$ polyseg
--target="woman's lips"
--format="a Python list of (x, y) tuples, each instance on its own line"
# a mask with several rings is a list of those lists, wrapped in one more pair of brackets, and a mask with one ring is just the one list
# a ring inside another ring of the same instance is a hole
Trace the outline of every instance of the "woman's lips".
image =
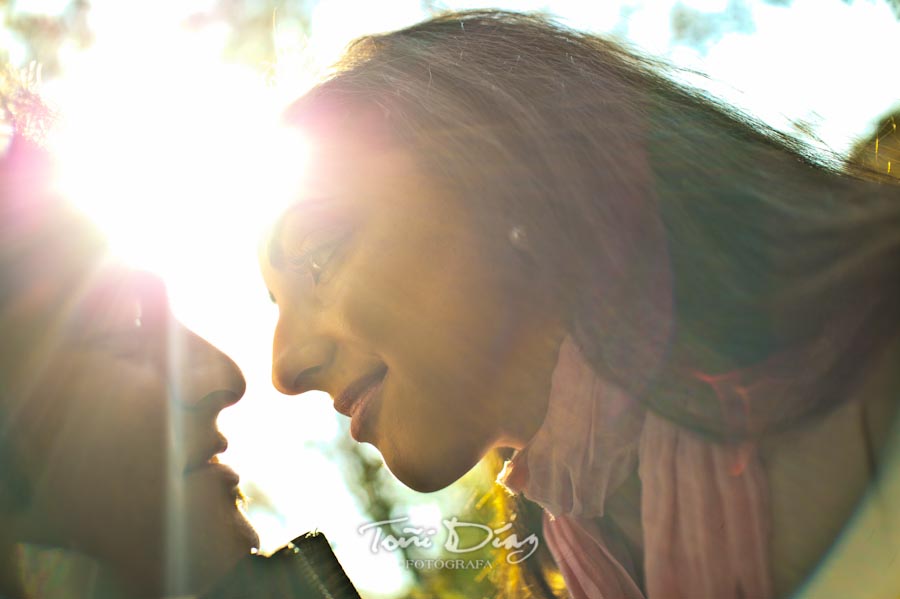
[(374, 398), (378, 396), (387, 373), (387, 367), (385, 366), (359, 379), (346, 388), (337, 398), (334, 403), (334, 407), (340, 413), (352, 418), (350, 432), (354, 440), (361, 441), (362, 432), (371, 416), (372, 410), (368, 409)]
[(383, 387), (384, 380), (383, 378), (364, 393), (356, 403), (351, 422), (350, 431), (351, 437), (358, 442), (365, 442), (364, 432), (371, 429), (371, 422), (376, 411), (373, 407), (380, 396), (380, 392)]

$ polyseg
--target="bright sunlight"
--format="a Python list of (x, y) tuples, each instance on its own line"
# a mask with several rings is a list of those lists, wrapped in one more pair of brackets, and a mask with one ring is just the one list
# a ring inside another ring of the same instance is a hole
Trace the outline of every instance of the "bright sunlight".
[[(275, 63), (255, 64), (222, 58), (236, 31), (217, 21), (188, 22), (198, 14), (214, 14), (226, 1), (159, 2), (137, 10), (135, 3), (95, 0), (90, 3), (91, 44), (60, 43), (56, 76), (48, 78), (40, 93), (60, 111), (59, 127), (49, 142), (63, 169), (57, 184), (62, 192), (104, 230), (113, 252), (128, 264), (160, 274), (166, 282), (175, 314), (188, 326), (230, 355), (244, 372), (248, 385), (245, 400), (222, 413), (219, 424), (232, 445), (222, 458), (241, 474), (250, 520), (260, 535), (263, 553), (274, 550), (301, 533), (317, 528), (325, 532), (352, 580), (367, 597), (397, 597), (414, 587), (413, 574), (402, 567), (396, 553), (373, 553), (357, 528), (367, 520), (335, 459), (334, 444), (342, 424), (324, 393), (312, 392), (299, 399), (280, 396), (270, 382), (272, 335), (277, 316), (258, 273), (257, 248), (266, 227), (298, 195), (309, 149), (297, 133), (280, 126), (280, 110), (317, 80), (353, 37), (413, 24), (439, 5), (464, 9), (487, 3), (407, 0), (388, 3), (334, 0), (295, 4), (308, 20), (304, 29), (280, 11), (292, 3), (257, 2), (266, 9), (247, 18), (274, 47)], [(882, 57), (896, 55), (900, 37), (889, 9), (881, 3), (808, 0), (728, 2), (724, 0), (586, 2), (555, 1), (552, 12), (576, 28), (606, 32), (678, 63), (711, 74), (712, 80), (696, 80), (781, 128), (800, 123), (841, 152), (896, 100), (895, 87), (878, 83), (890, 75)], [(462, 504), (452, 488), (442, 495), (423, 496), (397, 489), (407, 511), (439, 524), (441, 500)], [(676, 4), (702, 24), (712, 14), (722, 26), (699, 41), (677, 36), (673, 23)], [(15, 9), (40, 16), (62, 14), (73, 2), (18, 2)], [(13, 64), (26, 53), (0, 27), (0, 47), (9, 45), (8, 58)], [(545, 9), (547, 2), (511, 0), (490, 4), (520, 10)], [(743, 30), (728, 11), (739, 4), (749, 6), (743, 18), (753, 25)]]

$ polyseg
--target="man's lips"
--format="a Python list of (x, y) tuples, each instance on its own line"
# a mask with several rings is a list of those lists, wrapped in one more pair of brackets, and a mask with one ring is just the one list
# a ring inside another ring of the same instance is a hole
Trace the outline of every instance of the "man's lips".
[(214, 476), (226, 483), (228, 488), (236, 488), (240, 481), (240, 476), (230, 467), (218, 461), (218, 456), (213, 456), (209, 461), (200, 466), (190, 470), (186, 471), (185, 476), (191, 477), (196, 476)]
[(376, 370), (358, 379), (352, 383), (335, 399), (334, 404), (335, 410), (344, 415), (349, 417), (353, 416), (358, 406), (359, 399), (371, 388), (380, 383), (385, 378), (388, 369), (385, 364)]
[(227, 450), (228, 444), (227, 439), (220, 433), (216, 433), (215, 440), (208, 445), (193, 452), (184, 469), (184, 475), (192, 474), (191, 473), (211, 466), (215, 466), (219, 464), (217, 455)]

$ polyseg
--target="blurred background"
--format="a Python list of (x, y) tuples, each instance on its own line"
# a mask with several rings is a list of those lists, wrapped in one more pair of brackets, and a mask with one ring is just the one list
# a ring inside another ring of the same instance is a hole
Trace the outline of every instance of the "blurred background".
[[(102, 0), (0, 0), (0, 59), (46, 96), (62, 125), (53, 142), (66, 170), (61, 190), (104, 228), (115, 251), (133, 264), (159, 272), (168, 283), (174, 311), (186, 324), (230, 354), (244, 370), (249, 389), (243, 401), (223, 414), (219, 423), (232, 445), (223, 458), (241, 473), (251, 521), (260, 533), (264, 553), (311, 529), (325, 531), (349, 575), (367, 598), (487, 595), (483, 571), (407, 567), (407, 558), (440, 557), (442, 517), (486, 522), (496, 465), (484, 465), (448, 489), (427, 496), (409, 491), (394, 480), (373, 448), (350, 441), (347, 419), (336, 414), (327, 395), (313, 392), (295, 399), (279, 395), (270, 387), (271, 337), (277, 316), (256, 269), (256, 249), (265, 226), (296, 190), (291, 185), (303, 167), (303, 145), (280, 134), (275, 124), (280, 108), (322, 76), (353, 37), (407, 26), (441, 10), (486, 7), (548, 12), (573, 27), (612, 36), (685, 69), (677, 75), (724, 98), (778, 128), (885, 172), (900, 173), (900, 136), (896, 127), (900, 85), (895, 57), (900, 56), (900, 0), (606, 0), (510, 1), (491, 4), (425, 0), (191, 0), (146, 2)], [(359, 527), (394, 518), (437, 532), (432, 549), (373, 550), (373, 533)]]

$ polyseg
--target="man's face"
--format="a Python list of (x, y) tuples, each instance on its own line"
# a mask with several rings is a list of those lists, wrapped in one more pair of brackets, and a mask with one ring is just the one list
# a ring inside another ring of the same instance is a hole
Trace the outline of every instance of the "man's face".
[(157, 277), (106, 261), (94, 229), (60, 205), (20, 238), (22, 251), (3, 257), (14, 261), (16, 288), (4, 303), (0, 321), (3, 327), (4, 431), (28, 490), (27, 505), (13, 515), (16, 529), (32, 541), (76, 549), (99, 558), (129, 586), (150, 596), (168, 592), (200, 591), (251, 551), (258, 539), (237, 507), (237, 476), (214, 459), (227, 443), (215, 426), (218, 413), (241, 398), (246, 383), (233, 361), (176, 321), (170, 312), (165, 289)]

